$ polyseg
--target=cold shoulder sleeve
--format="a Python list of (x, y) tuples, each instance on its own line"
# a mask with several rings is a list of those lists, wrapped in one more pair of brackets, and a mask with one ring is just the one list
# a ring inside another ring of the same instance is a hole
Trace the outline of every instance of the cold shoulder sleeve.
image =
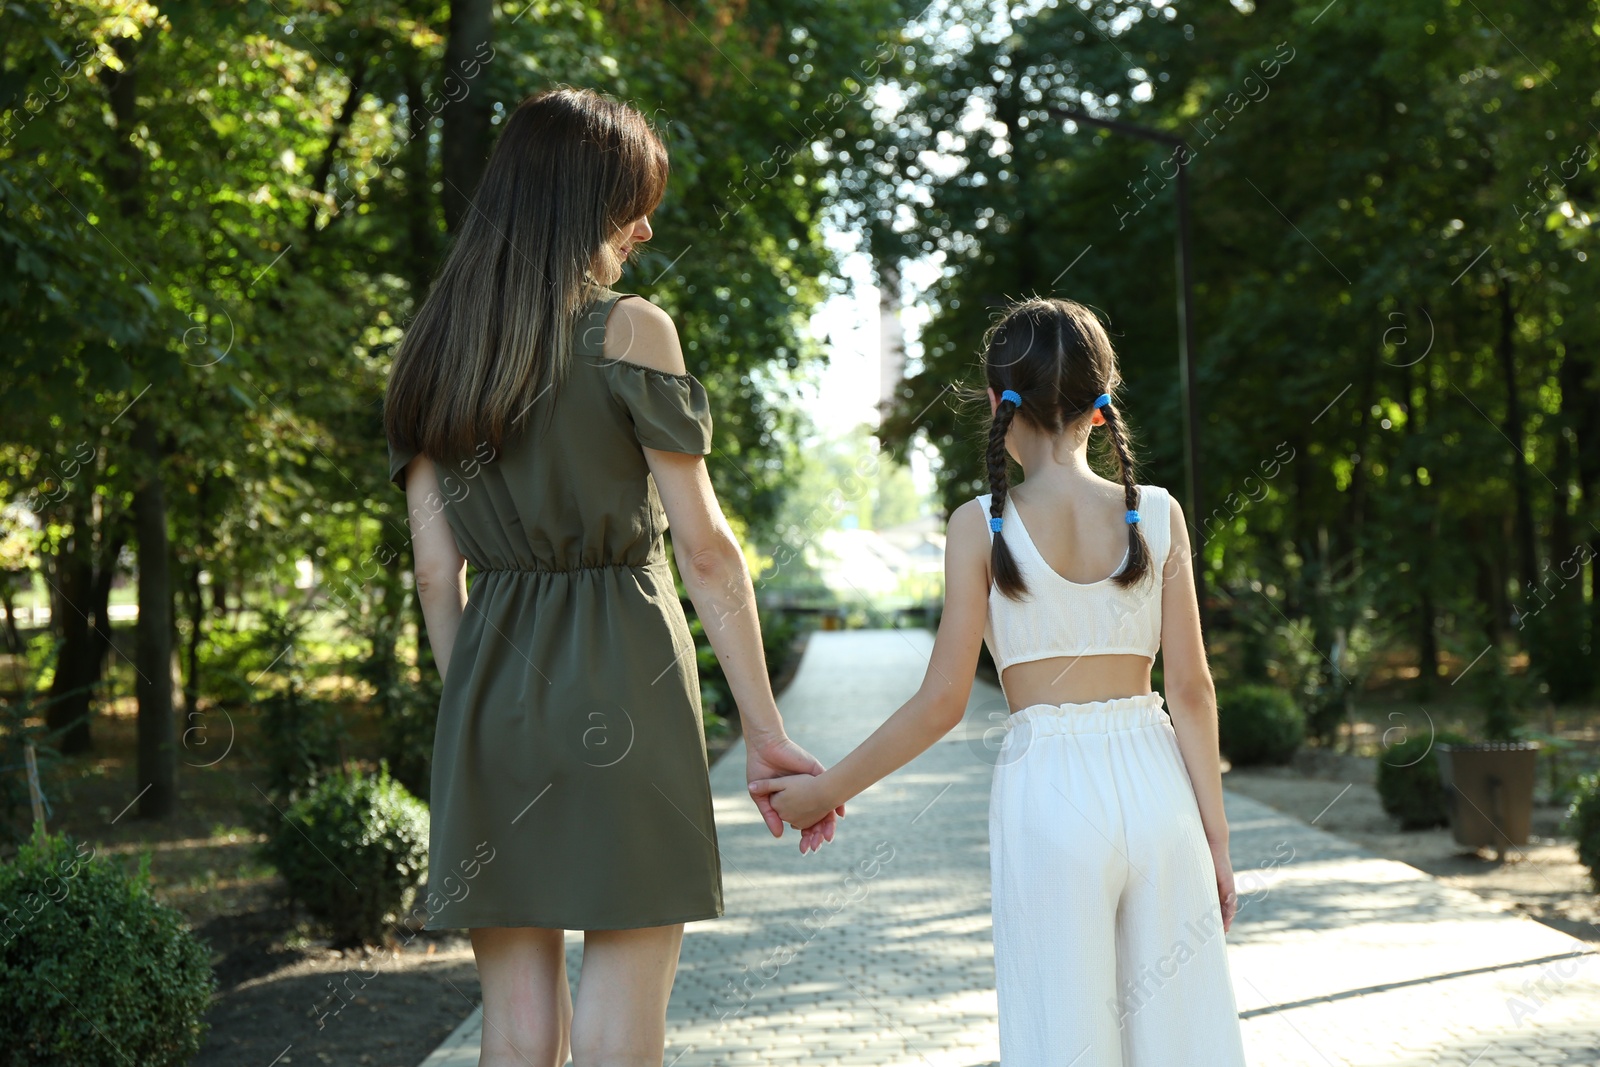
[(393, 440), (388, 441), (389, 479), (403, 491), (405, 490), (405, 470), (410, 461), (418, 454), (416, 450), (402, 445), (397, 445)]
[(712, 424), (707, 393), (702, 385), (693, 375), (669, 373), (622, 360), (610, 360), (606, 368), (612, 394), (632, 420), (639, 445), (657, 450), (702, 455), (710, 453)]

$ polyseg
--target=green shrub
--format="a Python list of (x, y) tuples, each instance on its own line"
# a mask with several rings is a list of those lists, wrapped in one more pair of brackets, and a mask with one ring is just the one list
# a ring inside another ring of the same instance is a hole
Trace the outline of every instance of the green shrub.
[(795, 653), (795, 643), (801, 631), (801, 626), (793, 613), (777, 609), (761, 610), (759, 616), (764, 656), (769, 677), (778, 678), (783, 675)]
[(1467, 744), (1470, 740), (1460, 734), (1446, 731), (1435, 734), (1411, 734), (1387, 748), (1378, 758), (1376, 785), (1384, 811), (1397, 819), (1404, 830), (1417, 830), (1447, 825), (1448, 817), (1435, 746), (1439, 744)]
[(1283, 690), (1269, 685), (1247, 684), (1226, 690), (1219, 698), (1219, 739), (1221, 749), (1235, 766), (1286, 763), (1303, 742), (1305, 730), (1304, 721), (1291, 695)]
[(0, 868), (0, 1004), (0, 1058), (12, 1065), (72, 1064), (81, 1067), (185, 1064), (198, 1050), (207, 1025), (202, 1021), (214, 987), (207, 946), (192, 934), (177, 911), (155, 900), (148, 886), (148, 854), (134, 877), (93, 854), (92, 845), (57, 835), (23, 845), (14, 860)]
[(289, 807), (262, 847), (262, 853), (282, 874), (291, 897), (328, 929), (336, 946), (376, 943), (410, 906), (427, 870), (429, 809), (390, 776), (385, 762), (376, 775), (339, 771), (319, 781)]
[(1346, 702), (1348, 685), (1335, 679), (1328, 684), (1318, 686), (1304, 696), (1307, 733), (1320, 744), (1331, 744), (1337, 739), (1339, 728), (1346, 720), (1348, 713)]
[(1567, 814), (1567, 829), (1575, 838), (1580, 861), (1588, 868), (1594, 888), (1600, 892), (1600, 774), (1590, 774), (1580, 780)]

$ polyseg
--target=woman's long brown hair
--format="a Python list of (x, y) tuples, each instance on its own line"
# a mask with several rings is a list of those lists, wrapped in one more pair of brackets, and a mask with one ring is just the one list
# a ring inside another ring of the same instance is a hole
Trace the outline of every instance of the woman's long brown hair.
[[(1014, 418), (1022, 418), (1053, 435), (1093, 413), (1095, 400), (1102, 394), (1113, 396), (1120, 382), (1114, 351), (1102, 324), (1089, 308), (1065, 299), (1031, 299), (1012, 306), (986, 337), (983, 359), (988, 386), (998, 394), (1011, 389), (1021, 397), (1020, 406), (1007, 398), (996, 407), (989, 431), (986, 459), (991, 492), (991, 517), (1002, 517), (1009, 487), (1009, 461), (1004, 441)], [(1139, 498), (1131, 439), (1114, 402), (1101, 408), (1117, 462), (1127, 510), (1137, 510)], [(1025, 598), (1028, 589), (1001, 530), (992, 537), (991, 576), (1002, 594), (1016, 601)], [(1139, 582), (1150, 569), (1150, 552), (1137, 524), (1128, 524), (1128, 563), (1112, 580), (1123, 588)]]
[(654, 211), (665, 193), (669, 164), (665, 147), (642, 113), (590, 90), (558, 88), (529, 97), (509, 116), (440, 273), (398, 347), (385, 399), (384, 426), (390, 440), (444, 462), (480, 454), (485, 445), (497, 451), (538, 401), (552, 399), (570, 365), (576, 316), (601, 287), (590, 271), (598, 262), (615, 265), (612, 244), (619, 229)]

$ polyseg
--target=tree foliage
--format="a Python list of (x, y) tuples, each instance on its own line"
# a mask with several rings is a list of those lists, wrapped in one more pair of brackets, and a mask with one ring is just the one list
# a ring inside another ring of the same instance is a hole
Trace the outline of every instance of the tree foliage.
[[(253, 608), (306, 599), (353, 614), (387, 656), (397, 630), (364, 620), (406, 608), (404, 500), (387, 481), (379, 407), (392, 350), (448, 242), (447, 211), (508, 110), (531, 92), (566, 82), (608, 90), (651, 115), (669, 143), (674, 170), (653, 243), (619, 287), (650, 295), (677, 317), (690, 366), (709, 386), (718, 430), (712, 476), (729, 509), (758, 533), (774, 521), (798, 416), (789, 372), (820, 354), (803, 329), (834, 265), (820, 229), (833, 141), (867, 122), (866, 92), (901, 10), (888, 0), (859, 4), (520, 2), (239, 3), (20, 0), (8, 4), (0, 65), (0, 326), (8, 339), (0, 365), (0, 492), (40, 518), (34, 539), (64, 642), (57, 675), (74, 695), (98, 691), (112, 648), (104, 595), (142, 541), (134, 532), (135, 501), (163, 507), (172, 567), (169, 587), (145, 596), (174, 601), (180, 666), (189, 706), (206, 696), (207, 631)], [(70, 708), (63, 694), (51, 719), (55, 741), (86, 748), (89, 698)], [(314, 560), (320, 580), (307, 592), (296, 585), (299, 560)], [(168, 674), (144, 659), (132, 668), (156, 690)]]
[(884, 439), (898, 448), (923, 433), (945, 456), (940, 480), (947, 507), (983, 492), (979, 422), (950, 401), (954, 384), (976, 384), (981, 335), (1005, 300), (1031, 293), (1068, 296), (1098, 308), (1112, 328), (1126, 379), (1121, 402), (1143, 445), (1146, 481), (1183, 486), (1182, 414), (1176, 365), (1174, 149), (1065, 121), (1048, 108), (1064, 106), (1153, 128), (1188, 142), (1194, 242), (1203, 513), (1188, 515), (1223, 625), (1308, 618), (1329, 693), (1348, 675), (1337, 650), (1399, 642), (1414, 649), (1426, 683), (1452, 651), (1465, 663), (1491, 642), (1521, 642), (1553, 696), (1569, 699), (1591, 690), (1596, 601), (1584, 594), (1600, 513), (1600, 346), (1593, 219), (1600, 163), (1595, 89), (1584, 80), (1600, 53), (1594, 2), (1498, 5), (1492, 20), (1471, 3), (1224, 4), (1062, 1), (1026, 15), (1006, 5), (962, 3), (920, 29), (895, 120), (856, 145), (846, 183), (865, 205), (879, 259), (939, 256), (943, 273), (926, 297), (933, 316)]

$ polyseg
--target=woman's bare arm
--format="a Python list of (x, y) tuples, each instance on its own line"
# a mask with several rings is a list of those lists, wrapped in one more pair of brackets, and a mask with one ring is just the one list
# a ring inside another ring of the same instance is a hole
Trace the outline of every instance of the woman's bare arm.
[(415, 579), (428, 637), (441, 678), (445, 677), (467, 598), (465, 562), (444, 512), (444, 501), (434, 464), (426, 456), (417, 456), (407, 465), (405, 480), (409, 524), (412, 537)]
[[(782, 773), (820, 773), (822, 765), (787, 737), (768, 677), (753, 585), (741, 548), (717, 500), (703, 456), (646, 448), (642, 449), (667, 515), (675, 559), (686, 589), (724, 673), (741, 718), (747, 757), (747, 777), (762, 777)], [(675, 325), (665, 312), (644, 300), (624, 300), (616, 305), (605, 337), (605, 355), (680, 375), (687, 371)], [(814, 847), (833, 837), (835, 818), (839, 813), (825, 812), (803, 830), (802, 847)], [(773, 836), (782, 836), (783, 823), (763, 797), (756, 802)]]
[(716, 499), (703, 456), (644, 449), (668, 518), (674, 554), (689, 597), (721, 664), (742, 719), (746, 741), (757, 748), (786, 734), (770, 685), (759, 628), (753, 584), (741, 548)]

